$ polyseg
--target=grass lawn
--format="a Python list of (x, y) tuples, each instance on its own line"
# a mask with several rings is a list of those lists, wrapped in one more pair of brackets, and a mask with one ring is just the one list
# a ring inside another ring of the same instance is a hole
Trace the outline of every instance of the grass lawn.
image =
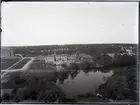
[(1, 59), (1, 69), (7, 69), (8, 68), (20, 60), (22, 58), (7, 58), (5, 59)]

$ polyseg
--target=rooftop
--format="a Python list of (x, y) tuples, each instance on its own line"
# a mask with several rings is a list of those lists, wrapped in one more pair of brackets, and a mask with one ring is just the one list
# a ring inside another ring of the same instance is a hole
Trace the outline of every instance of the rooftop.
[(82, 53), (82, 54), (79, 55), (85, 58), (93, 58), (89, 55), (85, 54)]

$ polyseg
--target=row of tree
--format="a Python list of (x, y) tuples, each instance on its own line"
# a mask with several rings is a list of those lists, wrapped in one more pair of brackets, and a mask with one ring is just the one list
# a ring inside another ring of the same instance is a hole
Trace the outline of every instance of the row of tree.
[[(78, 51), (82, 53), (86, 53), (92, 55), (104, 53), (114, 53), (121, 52), (121, 47), (125, 47), (129, 48), (129, 46), (132, 46), (135, 50), (137, 47), (137, 45), (135, 44), (82, 44), (76, 45), (72, 44), (74, 45), (54, 45), (38, 46), (30, 46), (26, 47), (28, 46), (24, 47), (25, 46), (21, 47), (13, 47), (15, 54), (19, 54), (19, 53), (24, 55), (25, 56), (29, 55), (33, 56), (38, 55), (42, 55), (53, 54), (54, 52), (55, 49), (57, 49), (57, 51), (55, 51), (57, 54), (72, 54), (77, 52), (75, 51)], [(67, 50), (61, 50), (63, 49), (69, 49)]]
[(132, 56), (127, 54), (121, 55), (114, 54), (114, 57), (113, 58), (106, 54), (103, 54), (99, 56), (94, 58), (94, 61), (100, 65), (107, 66), (123, 66), (132, 65), (137, 63), (137, 56), (136, 55), (132, 55)]
[(106, 54), (103, 54), (99, 55), (93, 58), (93, 62), (87, 62), (89, 61), (82, 62), (81, 60), (81, 63), (72, 63), (68, 66), (67, 67), (64, 63), (63, 66), (64, 67), (69, 70), (74, 69), (74, 70), (85, 69), (91, 69), (99, 67), (115, 67), (124, 66), (135, 65), (137, 62), (137, 56), (135, 55), (131, 56), (126, 54), (122, 55), (119, 55), (115, 54), (114, 57), (115, 58), (113, 58)]

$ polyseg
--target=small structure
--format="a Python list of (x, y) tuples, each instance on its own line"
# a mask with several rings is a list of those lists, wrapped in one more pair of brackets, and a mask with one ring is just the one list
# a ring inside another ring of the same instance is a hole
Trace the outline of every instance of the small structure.
[(77, 55), (76, 58), (76, 62), (86, 61), (91, 62), (92, 62), (92, 57), (90, 55), (84, 54), (80, 53), (82, 54)]
[(86, 61), (91, 62), (92, 60), (92, 56), (85, 54), (81, 54), (81, 59), (82, 61)]
[(73, 55), (69, 55), (67, 58), (67, 61), (72, 62), (74, 62), (76, 59), (76, 55), (74, 53)]
[(53, 53), (52, 55), (48, 55), (46, 58), (46, 61), (49, 62), (55, 62), (55, 55)]
[(55, 55), (56, 61), (66, 61), (67, 60), (67, 56), (69, 55), (65, 54), (57, 55), (59, 54)]
[(12, 48), (6, 47), (1, 47), (1, 58), (5, 58), (14, 57), (14, 53)]

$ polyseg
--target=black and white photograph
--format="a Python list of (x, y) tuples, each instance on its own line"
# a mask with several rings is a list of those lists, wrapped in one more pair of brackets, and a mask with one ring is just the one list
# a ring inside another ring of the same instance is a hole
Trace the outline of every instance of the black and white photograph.
[(138, 6), (139, 8), (138, 2), (1, 2), (1, 74), (1, 95), (0, 99), (2, 104), (39, 104), (78, 104), (82, 103), (86, 104), (90, 104), (96, 103), (96, 105), (105, 105), (109, 103), (112, 105), (116, 104), (129, 105), (137, 105), (138, 103), (139, 88), (138, 79), (139, 81), (138, 72)]

